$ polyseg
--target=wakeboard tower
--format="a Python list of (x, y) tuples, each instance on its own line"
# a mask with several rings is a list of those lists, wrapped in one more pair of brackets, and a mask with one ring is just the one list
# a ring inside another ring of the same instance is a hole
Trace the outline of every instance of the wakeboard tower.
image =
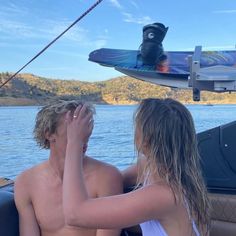
[(193, 101), (200, 101), (200, 91), (203, 90), (217, 92), (227, 92), (236, 91), (236, 50), (218, 51), (202, 51), (202, 46), (196, 46), (194, 51), (164, 51), (162, 43), (169, 28), (160, 23), (154, 23), (143, 27), (143, 42), (138, 50), (127, 50), (102, 48), (94, 51), (89, 54), (89, 60), (104, 66), (113, 67), (118, 71), (134, 78), (160, 85), (176, 88), (191, 88), (193, 92)]

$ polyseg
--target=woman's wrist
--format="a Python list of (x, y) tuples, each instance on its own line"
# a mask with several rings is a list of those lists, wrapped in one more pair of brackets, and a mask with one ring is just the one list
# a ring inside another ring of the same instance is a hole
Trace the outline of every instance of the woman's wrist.
[(70, 144), (70, 145), (74, 145), (74, 144), (79, 146), (82, 145), (82, 146), (86, 143), (84, 142), (79, 138), (69, 138), (68, 136), (67, 141), (67, 145)]
[(68, 140), (67, 143), (67, 151), (70, 150), (75, 150), (75, 148), (78, 152), (81, 151), (83, 152), (83, 148), (85, 144), (86, 143), (80, 142), (82, 141)]

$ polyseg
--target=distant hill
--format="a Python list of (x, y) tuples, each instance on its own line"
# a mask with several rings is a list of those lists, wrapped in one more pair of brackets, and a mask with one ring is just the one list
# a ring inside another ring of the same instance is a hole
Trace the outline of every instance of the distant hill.
[[(20, 74), (10, 82), (0, 89), (0, 105), (41, 105), (56, 99), (79, 99), (100, 104), (134, 104), (138, 102), (143, 98), (152, 97), (164, 98), (169, 97), (173, 98), (185, 103), (193, 103), (191, 90), (187, 90), (173, 89), (156, 85), (141, 81), (125, 76), (112, 79), (106, 81), (94, 82), (85, 82), (74, 80), (62, 80), (45, 78), (30, 74)], [(229, 93), (220, 94), (218, 93), (202, 92), (201, 103), (232, 103), (236, 104), (236, 93), (228, 94)], [(10, 73), (0, 73), (0, 85), (9, 77)]]

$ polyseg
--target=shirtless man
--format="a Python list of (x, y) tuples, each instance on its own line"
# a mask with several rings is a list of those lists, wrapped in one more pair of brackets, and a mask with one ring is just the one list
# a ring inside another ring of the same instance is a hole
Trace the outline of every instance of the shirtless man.
[[(75, 108), (82, 103), (75, 101), (67, 102), (63, 101), (43, 107), (37, 115), (35, 128), (34, 131), (35, 139), (42, 148), (50, 149), (50, 154), (48, 160), (22, 173), (15, 181), (15, 201), (19, 213), (20, 231), (20, 236), (116, 236), (120, 235), (120, 230), (91, 229), (85, 228), (71, 227), (65, 224), (62, 203), (62, 186), (65, 156), (67, 141), (67, 131), (65, 121), (65, 113), (70, 110), (72, 117)], [(85, 155), (87, 145), (84, 148), (84, 176), (89, 195), (94, 198), (98, 197), (118, 194), (123, 191), (122, 177), (120, 173), (116, 168), (112, 166), (91, 158)], [(89, 109), (93, 109), (91, 106)]]

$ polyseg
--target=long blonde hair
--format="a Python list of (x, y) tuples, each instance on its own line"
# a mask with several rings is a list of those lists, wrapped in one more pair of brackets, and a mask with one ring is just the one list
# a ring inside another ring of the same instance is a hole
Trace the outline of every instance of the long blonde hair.
[(176, 200), (186, 201), (188, 205), (191, 217), (192, 217), (196, 220), (199, 227), (206, 235), (209, 228), (209, 210), (210, 206), (205, 185), (202, 177), (200, 165), (196, 134), (193, 120), (191, 115), (187, 108), (179, 102), (172, 99), (159, 99), (149, 98), (142, 101), (135, 114), (135, 128), (136, 136), (138, 131), (141, 139), (138, 144), (136, 143), (138, 153), (142, 152), (145, 148), (146, 163), (141, 173), (139, 172), (138, 184), (149, 174), (152, 176), (158, 175), (169, 185), (173, 192)]

